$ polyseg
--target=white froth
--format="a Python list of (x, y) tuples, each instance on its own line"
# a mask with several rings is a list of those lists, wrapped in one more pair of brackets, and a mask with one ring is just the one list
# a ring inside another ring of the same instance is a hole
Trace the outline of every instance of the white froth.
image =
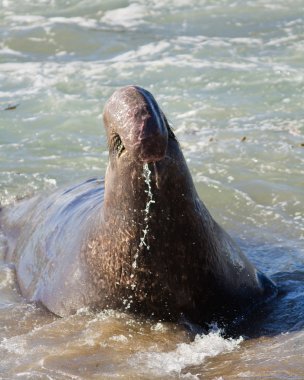
[(101, 21), (107, 24), (117, 26), (122, 26), (128, 28), (136, 27), (140, 25), (145, 23), (144, 18), (147, 14), (147, 9), (145, 6), (133, 3), (124, 8), (120, 8), (107, 11), (101, 19)]
[[(15, 283), (15, 275), (14, 270), (12, 267), (4, 266), (0, 266), (0, 290), (13, 287), (13, 286)], [(0, 260), (2, 256), (2, 247), (0, 244)]]
[(211, 332), (209, 334), (195, 337), (194, 341), (190, 343), (182, 343), (178, 344), (175, 350), (168, 352), (159, 352), (151, 351), (138, 353), (131, 359), (132, 363), (142, 369), (143, 372), (148, 373), (152, 373), (159, 376), (164, 375), (176, 374), (181, 375), (182, 371), (188, 367), (202, 364), (209, 358), (214, 357), (223, 353), (232, 351), (238, 348), (243, 340), (243, 338), (233, 339), (232, 338), (226, 339), (221, 336), (221, 331)]
[(117, 56), (112, 60), (115, 61), (146, 60), (155, 56), (157, 57), (159, 53), (162, 53), (166, 51), (171, 45), (169, 42), (165, 41), (160, 41), (156, 43), (150, 43), (139, 47), (138, 49), (129, 51), (120, 55)]
[(22, 336), (18, 336), (8, 339), (4, 338), (1, 342), (0, 344), (0, 348), (5, 350), (11, 353), (19, 355), (24, 355), (26, 351), (25, 352), (26, 345), (26, 341), (24, 340)]
[(113, 341), (122, 343), (126, 343), (128, 342), (128, 338), (124, 335), (115, 335), (111, 337), (110, 340)]

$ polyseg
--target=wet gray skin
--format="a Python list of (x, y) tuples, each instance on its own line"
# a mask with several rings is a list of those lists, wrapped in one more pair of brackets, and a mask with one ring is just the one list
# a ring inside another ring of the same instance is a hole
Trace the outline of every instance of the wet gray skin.
[(83, 307), (124, 309), (147, 316), (176, 321), (182, 315), (191, 321), (200, 324), (214, 320), (230, 319), (276, 294), (275, 285), (251, 264), (228, 234), (215, 222), (198, 196), (180, 147), (164, 115), (151, 94), (144, 89), (134, 86), (129, 86), (116, 91), (107, 102), (104, 111), (104, 122), (108, 139), (109, 161), (104, 182), (94, 179), (65, 190), (60, 190), (46, 198), (38, 197), (24, 201), (1, 212), (1, 226), (8, 238), (7, 260), (15, 263), (18, 282), (22, 293), (27, 299), (40, 302), (52, 312), (61, 316), (68, 315)]

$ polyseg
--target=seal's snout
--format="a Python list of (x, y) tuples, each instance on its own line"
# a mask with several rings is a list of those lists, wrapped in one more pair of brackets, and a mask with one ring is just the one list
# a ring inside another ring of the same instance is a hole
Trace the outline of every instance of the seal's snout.
[(164, 158), (166, 154), (167, 144), (167, 140), (161, 135), (155, 135), (157, 136), (153, 136), (143, 139), (141, 139), (138, 145), (139, 157), (143, 162), (155, 162), (160, 160)]
[(151, 162), (158, 161), (164, 158), (166, 154), (168, 135), (167, 129), (162, 116), (158, 110), (153, 109), (151, 110), (145, 110), (145, 114), (147, 112), (139, 132), (137, 145), (138, 155), (141, 160), (145, 162)]
[(116, 91), (109, 100), (106, 105), (104, 113), (104, 119), (109, 138), (113, 135), (118, 135), (126, 151), (134, 158), (143, 162), (155, 162), (164, 158), (166, 154), (168, 139), (168, 129), (161, 110), (151, 93), (142, 88), (135, 86), (128, 86)]

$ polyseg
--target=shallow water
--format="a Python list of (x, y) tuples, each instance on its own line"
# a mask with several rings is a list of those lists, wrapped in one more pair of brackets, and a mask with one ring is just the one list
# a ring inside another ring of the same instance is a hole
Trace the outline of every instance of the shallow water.
[(177, 378), (198, 379), (233, 379), (237, 378), (304, 379), (304, 222), (303, 218), (304, 186), (304, 110), (304, 31), (303, 0), (214, 1), (209, 0), (123, 1), (38, 0), (34, 2), (3, 0), (0, 7), (0, 203), (5, 206), (17, 199), (104, 174), (107, 160), (106, 143), (100, 115), (105, 101), (118, 86), (135, 83), (153, 92), (171, 122), (180, 141), (200, 195), (216, 220), (236, 239), (253, 262), (279, 284), (280, 297), (243, 323), (242, 338), (226, 339), (216, 329), (194, 339), (180, 326), (140, 320), (123, 313), (112, 312), (92, 314), (84, 309), (73, 317), (58, 319), (41, 308), (27, 303), (18, 293), (12, 267), (3, 261), (5, 240), (0, 237), (0, 374), (3, 379), (107, 379), (111, 378), (138, 379)]

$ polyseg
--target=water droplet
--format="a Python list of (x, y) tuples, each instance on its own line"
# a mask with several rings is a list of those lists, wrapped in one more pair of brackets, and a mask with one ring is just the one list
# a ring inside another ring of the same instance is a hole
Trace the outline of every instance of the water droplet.
[[(148, 188), (144, 191), (147, 195), (147, 200), (146, 205), (144, 211), (144, 219), (145, 225), (142, 231), (142, 233), (140, 239), (139, 245), (134, 256), (134, 259), (132, 264), (132, 268), (135, 269), (137, 268), (137, 261), (139, 254), (140, 249), (144, 246), (148, 249), (149, 251), (150, 247), (147, 243), (146, 238), (148, 234), (149, 230), (150, 209), (151, 205), (152, 204), (156, 202), (153, 198), (152, 190), (151, 185), (151, 172), (147, 163), (145, 163), (143, 167), (143, 174), (144, 180)], [(136, 284), (132, 284), (132, 290), (134, 290), (136, 286)], [(133, 274), (133, 277), (131, 276), (132, 279), (134, 276)]]

